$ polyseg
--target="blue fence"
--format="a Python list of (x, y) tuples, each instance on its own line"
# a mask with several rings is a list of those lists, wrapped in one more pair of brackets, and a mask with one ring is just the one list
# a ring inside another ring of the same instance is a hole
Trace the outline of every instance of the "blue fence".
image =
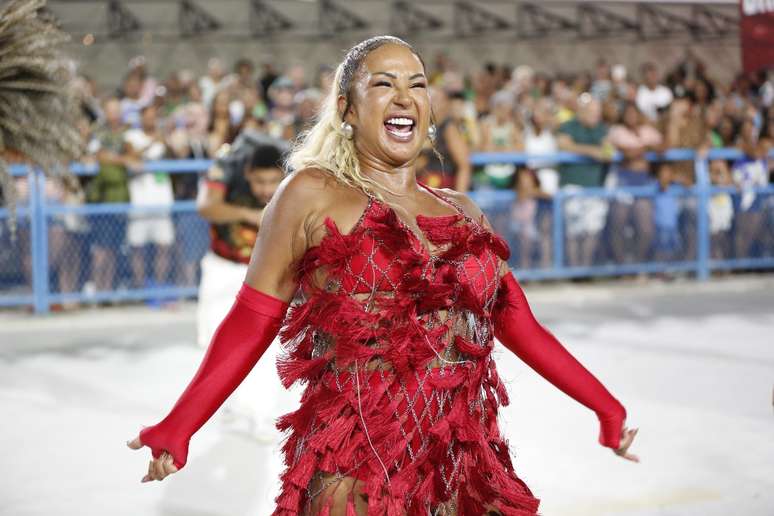
[[(741, 192), (737, 187), (715, 186), (710, 183), (709, 164), (711, 160), (734, 160), (744, 157), (737, 149), (716, 149), (701, 157), (689, 149), (672, 149), (663, 154), (646, 156), (651, 161), (693, 161), (696, 184), (691, 188), (619, 187), (612, 188), (560, 189), (549, 199), (518, 199), (514, 190), (478, 189), (470, 193), (498, 232), (507, 239), (512, 250), (511, 265), (521, 280), (684, 272), (705, 280), (713, 270), (774, 268), (774, 188), (768, 185)], [(28, 196), (17, 207), (18, 235), (13, 241), (6, 221), (10, 212), (0, 207), (0, 306), (33, 306), (36, 312), (45, 313), (55, 304), (142, 300), (151, 303), (197, 296), (198, 264), (209, 244), (208, 226), (197, 214), (194, 200), (185, 200), (162, 206), (140, 206), (129, 204), (71, 204), (51, 200), (47, 194), (49, 180), (41, 172), (15, 164), (11, 173), (21, 179), (26, 176)], [(524, 164), (531, 161), (562, 163), (586, 163), (592, 160), (569, 153), (535, 156), (519, 153), (482, 153), (471, 156), (475, 167), (495, 163)], [(146, 170), (174, 174), (200, 174), (212, 164), (209, 160), (147, 161)], [(159, 234), (173, 233), (172, 243), (128, 245), (125, 226), (138, 226), (151, 223)], [(97, 167), (74, 163), (71, 169), (77, 176), (95, 175)]]

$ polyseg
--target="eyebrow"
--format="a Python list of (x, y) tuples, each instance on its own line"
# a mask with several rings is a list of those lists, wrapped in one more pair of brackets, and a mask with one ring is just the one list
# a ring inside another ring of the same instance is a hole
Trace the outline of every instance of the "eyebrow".
[[(379, 72), (375, 72), (371, 75), (384, 75), (394, 79), (397, 79), (397, 75), (393, 74), (394, 73), (380, 71)], [(409, 76), (409, 80), (412, 80), (416, 78), (425, 78), (424, 74), (420, 72), (415, 74), (410, 77)]]

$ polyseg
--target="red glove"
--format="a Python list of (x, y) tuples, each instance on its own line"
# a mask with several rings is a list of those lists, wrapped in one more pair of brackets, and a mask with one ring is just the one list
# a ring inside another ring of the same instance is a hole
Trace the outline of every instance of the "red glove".
[(140, 441), (151, 448), (153, 457), (159, 458), (164, 449), (172, 455), (174, 464), (179, 470), (186, 464), (189, 442), (194, 433), (209, 419), (250, 372), (278, 333), (285, 313), (289, 305), (284, 301), (261, 292), (244, 283), (231, 309), (218, 328), (195, 375), (168, 415), (156, 425), (143, 428), (140, 433)]
[(496, 338), (523, 361), (558, 388), (577, 401), (594, 411), (600, 422), (599, 442), (604, 446), (617, 449), (620, 444), (623, 423), (627, 415), (624, 407), (564, 346), (535, 319), (521, 287), (510, 271), (502, 279), (497, 302), (493, 315), (494, 331)]

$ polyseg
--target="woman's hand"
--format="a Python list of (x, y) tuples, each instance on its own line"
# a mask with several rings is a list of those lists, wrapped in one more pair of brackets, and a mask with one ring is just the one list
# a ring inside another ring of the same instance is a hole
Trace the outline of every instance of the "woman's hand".
[(619, 449), (612, 450), (614, 453), (626, 459), (639, 463), (639, 459), (636, 455), (626, 452), (632, 443), (634, 438), (638, 432), (638, 428), (632, 429), (628, 429), (624, 424)]
[[(164, 451), (158, 459), (152, 459), (149, 463), (148, 472), (141, 480), (142, 483), (154, 480), (162, 480), (169, 475), (177, 472), (178, 468), (173, 465), (173, 456), (166, 451)], [(135, 450), (143, 448), (145, 446), (141, 441), (139, 435), (135, 439), (126, 442), (128, 447)]]

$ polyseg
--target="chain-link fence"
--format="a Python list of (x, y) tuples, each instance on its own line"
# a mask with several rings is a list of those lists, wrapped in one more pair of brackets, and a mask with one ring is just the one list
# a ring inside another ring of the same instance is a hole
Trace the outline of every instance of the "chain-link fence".
[[(660, 156), (650, 155), (651, 160), (694, 160), (696, 185), (688, 187), (666, 182), (633, 187), (561, 188), (551, 196), (518, 196), (515, 190), (478, 190), (470, 192), (497, 232), (506, 239), (512, 251), (510, 263), (520, 280), (641, 274), (691, 273), (704, 280), (712, 270), (749, 269), (774, 269), (774, 187), (767, 185), (741, 187), (725, 185), (710, 172), (711, 163), (739, 158), (742, 154), (733, 150), (715, 150), (707, 157), (696, 157), (691, 150), (671, 150)], [(201, 260), (209, 246), (208, 224), (196, 213), (195, 200), (186, 199), (162, 206), (138, 206), (127, 203), (85, 204), (80, 200), (51, 194), (52, 181), (33, 171), (22, 184), (15, 241), (10, 234), (7, 209), (0, 209), (0, 306), (32, 305), (41, 313), (56, 305), (134, 300), (156, 305), (197, 295)], [(170, 171), (174, 174), (199, 174), (210, 166), (209, 160), (149, 162), (146, 169)], [(502, 161), (525, 164), (531, 156), (520, 154), (474, 154), (474, 164)], [(551, 158), (556, 162), (583, 162), (585, 158), (562, 153)], [(17, 166), (13, 170), (21, 184), (28, 170)], [(79, 165), (75, 172), (88, 175), (95, 169)]]
[[(684, 272), (707, 278), (711, 270), (734, 269), (774, 269), (774, 186), (763, 184), (751, 185), (745, 177), (749, 163), (740, 151), (732, 149), (714, 149), (705, 156), (698, 156), (689, 149), (672, 149), (661, 155), (650, 153), (648, 157), (654, 164), (693, 161), (694, 186), (686, 186), (659, 175), (649, 177), (645, 186), (617, 186), (615, 180), (617, 172), (616, 159), (609, 165), (607, 186), (590, 188), (562, 187), (552, 195), (518, 195), (517, 189), (495, 190), (485, 187), (470, 193), (496, 231), (506, 239), (511, 249), (510, 264), (520, 279), (538, 279), (643, 274), (667, 275)], [(522, 154), (475, 154), (474, 165), (508, 162), (523, 165), (536, 157)], [(566, 152), (541, 159), (558, 163), (580, 163), (588, 160)]]
[(199, 263), (209, 245), (208, 224), (197, 214), (194, 201), (179, 201), (168, 207), (139, 207), (123, 204), (107, 204), (49, 208), (47, 216), (47, 225), (56, 232), (57, 240), (48, 239), (50, 301), (67, 304), (74, 301), (97, 302), (120, 299), (144, 299), (152, 305), (195, 295), (199, 280)]
[(7, 222), (10, 217), (8, 210), (0, 207), (0, 306), (32, 305), (33, 295), (32, 260), (31, 237), (32, 225), (31, 210), (28, 202), (18, 205), (16, 212), (17, 227), (14, 235), (12, 232), (10, 226)]

